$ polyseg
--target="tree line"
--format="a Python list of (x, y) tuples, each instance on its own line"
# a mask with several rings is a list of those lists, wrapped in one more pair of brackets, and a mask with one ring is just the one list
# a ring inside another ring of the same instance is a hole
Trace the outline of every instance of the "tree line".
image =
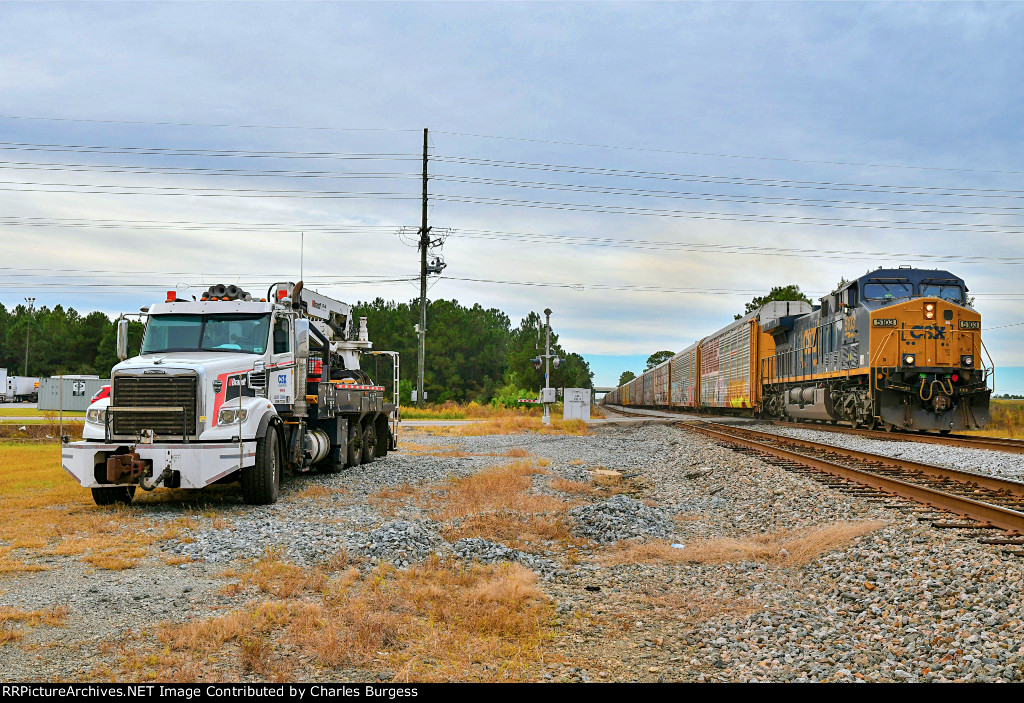
[[(428, 300), (425, 351), (424, 385), (429, 402), (464, 401), (489, 402), (493, 400), (506, 405), (513, 404), (520, 397), (535, 397), (544, 383), (543, 368), (537, 371), (530, 359), (544, 354), (545, 339), (542, 315), (531, 311), (515, 328), (505, 313), (495, 308), (486, 309), (478, 304), (466, 307), (453, 300)], [(360, 302), (353, 306), (353, 317), (367, 317), (370, 338), (375, 349), (399, 351), (402, 362), (400, 369), (400, 394), (404, 403), (415, 386), (418, 340), (413, 328), (419, 321), (419, 303), (416, 299), (402, 303), (378, 298), (371, 302)], [(586, 360), (580, 354), (567, 352), (558, 341), (558, 334), (551, 331), (551, 352), (564, 360), (558, 369), (550, 369), (551, 387), (592, 387), (593, 375)], [(376, 372), (370, 357), (364, 357), (363, 369), (390, 389), (390, 372), (388, 362), (380, 361), (380, 372)]]
[[(65, 308), (61, 305), (29, 309), (25, 304), (9, 309), (0, 302), (0, 368), (7, 368), (9, 374), (41, 377), (65, 374), (93, 374), (108, 378), (111, 367), (118, 362), (116, 355), (116, 326), (104, 313), (95, 311), (83, 316), (73, 308)], [(141, 343), (142, 324), (132, 323), (129, 339), (136, 350)]]
[[(424, 379), (429, 402), (465, 401), (513, 403), (519, 397), (535, 397), (543, 382), (543, 370), (536, 370), (530, 359), (544, 353), (543, 317), (533, 311), (514, 328), (507, 314), (495, 308), (485, 309), (478, 304), (467, 307), (454, 300), (429, 300)], [(94, 311), (85, 315), (61, 305), (29, 309), (25, 304), (9, 309), (0, 302), (0, 367), (15, 375), (24, 375), (27, 352), (29, 376), (52, 376), (62, 374), (93, 374), (108, 378), (116, 359), (116, 324), (102, 312)], [(378, 298), (371, 302), (361, 302), (352, 307), (354, 317), (366, 316), (373, 348), (400, 352), (400, 389), (403, 401), (407, 401), (416, 379), (417, 338), (413, 328), (419, 320), (419, 301), (397, 302)], [(565, 361), (551, 372), (551, 387), (591, 387), (593, 374), (581, 355), (565, 351), (552, 331), (551, 350)], [(391, 387), (391, 363), (380, 357), (363, 356), (362, 367), (379, 383)], [(143, 324), (132, 321), (129, 330), (129, 351), (136, 355), (141, 345)]]

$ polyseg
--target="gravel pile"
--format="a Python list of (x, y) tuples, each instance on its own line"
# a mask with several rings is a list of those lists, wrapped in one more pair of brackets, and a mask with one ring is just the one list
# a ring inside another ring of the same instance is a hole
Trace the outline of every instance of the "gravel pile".
[(569, 511), (577, 522), (576, 532), (581, 536), (592, 539), (600, 543), (612, 543), (620, 540), (644, 537), (669, 538), (673, 531), (672, 518), (662, 510), (651, 507), (642, 502), (628, 496), (620, 494), (596, 504), (579, 506)]
[(250, 519), (237, 515), (232, 521), (232, 527), (223, 529), (210, 528), (183, 531), (183, 541), (169, 543), (164, 550), (171, 554), (189, 557), (192, 561), (227, 562), (237, 559), (257, 559), (272, 553), (277, 554), (284, 560), (301, 565), (310, 565), (324, 561), (335, 554), (349, 542), (352, 532), (339, 525), (331, 523), (294, 522), (286, 523), (274, 518)]
[(502, 561), (517, 562), (535, 571), (545, 574), (554, 571), (556, 567), (550, 560), (518, 550), (481, 538), (466, 538), (459, 540), (452, 545), (453, 553), (461, 559), (468, 561), (476, 561), (482, 563), (492, 563)]
[(442, 538), (435, 528), (437, 524), (427, 521), (394, 520), (368, 532), (351, 536), (355, 540), (350, 550), (354, 554), (367, 557), (373, 561), (386, 560), (400, 567), (406, 567), (413, 563), (421, 561), (434, 554), (442, 556), (450, 551), (451, 545)]

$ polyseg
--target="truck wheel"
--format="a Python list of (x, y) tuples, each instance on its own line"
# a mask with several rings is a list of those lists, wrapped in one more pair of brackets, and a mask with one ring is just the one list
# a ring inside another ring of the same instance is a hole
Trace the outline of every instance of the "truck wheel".
[(361, 462), (362, 448), (362, 435), (360, 431), (360, 427), (358, 423), (350, 421), (348, 424), (348, 434), (346, 464), (346, 468), (359, 466)]
[(373, 422), (368, 422), (363, 431), (363, 438), (361, 454), (361, 460), (363, 464), (368, 464), (372, 463), (375, 457), (376, 439), (376, 434)]
[(280, 482), (280, 476), (278, 456), (278, 435), (274, 427), (269, 427), (265, 437), (257, 440), (255, 465), (241, 469), (241, 485), (243, 500), (249, 505), (271, 504), (276, 502), (278, 498)]
[(95, 503), (100, 506), (106, 506), (116, 504), (131, 504), (136, 488), (135, 486), (118, 486), (116, 487), (100, 487), (91, 489), (93, 498)]

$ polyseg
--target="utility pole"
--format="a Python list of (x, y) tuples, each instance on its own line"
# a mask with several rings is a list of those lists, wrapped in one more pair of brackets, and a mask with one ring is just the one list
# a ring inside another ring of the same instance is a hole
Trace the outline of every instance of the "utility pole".
[(425, 336), (426, 332), (427, 252), (430, 241), (430, 234), (427, 220), (428, 210), (428, 128), (423, 129), (422, 183), (422, 212), (419, 244), (421, 269), (420, 274), (420, 321), (417, 331), (419, 339), (417, 383), (417, 407), (421, 407), (424, 399)]
[(33, 297), (26, 297), (24, 299), (28, 306), (28, 317), (26, 323), (26, 341), (25, 364), (24, 376), (28, 377), (29, 342), (30, 330), (35, 298)]

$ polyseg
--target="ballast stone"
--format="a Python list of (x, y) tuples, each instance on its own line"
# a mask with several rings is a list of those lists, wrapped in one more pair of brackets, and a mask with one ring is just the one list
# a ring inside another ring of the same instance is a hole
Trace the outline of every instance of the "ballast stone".
[(592, 539), (600, 543), (613, 543), (621, 540), (647, 537), (660, 538), (670, 538), (674, 530), (671, 516), (663, 510), (651, 507), (642, 502), (625, 495), (619, 494), (599, 503), (580, 506), (569, 511), (576, 521), (576, 532), (581, 536)]

